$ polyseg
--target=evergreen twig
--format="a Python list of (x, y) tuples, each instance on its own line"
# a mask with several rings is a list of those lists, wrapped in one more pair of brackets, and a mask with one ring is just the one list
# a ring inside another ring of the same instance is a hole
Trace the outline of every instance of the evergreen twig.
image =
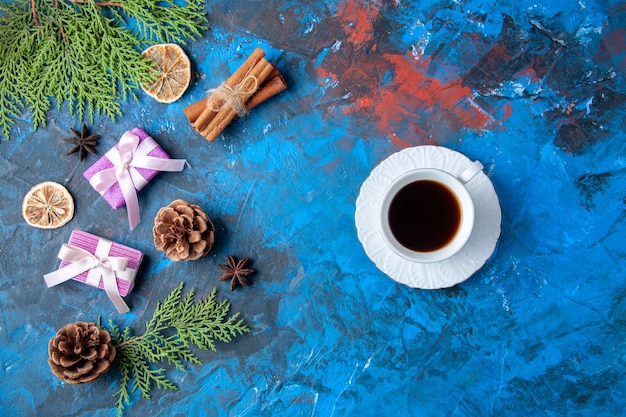
[(115, 361), (118, 365), (120, 373), (120, 389), (115, 393), (118, 416), (122, 415), (125, 406), (129, 403), (131, 395), (139, 389), (143, 398), (150, 399), (150, 391), (153, 386), (164, 389), (177, 390), (176, 385), (167, 378), (166, 369), (157, 365), (167, 363), (184, 372), (186, 363), (202, 365), (201, 361), (192, 350), (192, 345), (196, 345), (199, 349), (216, 351), (215, 340), (227, 343), (237, 336), (251, 331), (240, 318), (238, 313), (229, 316), (230, 305), (227, 299), (216, 303), (216, 289), (205, 299), (194, 303), (195, 290), (191, 289), (183, 299), (182, 294), (182, 283), (165, 298), (164, 302), (159, 302), (152, 317), (146, 324), (146, 329), (143, 335), (133, 336), (127, 326), (123, 331), (110, 320), (106, 326), (116, 346), (117, 352)]
[(46, 124), (46, 115), (54, 103), (57, 110), (66, 102), (71, 115), (76, 114), (81, 121), (87, 116), (93, 124), (95, 115), (102, 114), (114, 120), (121, 114), (120, 100), (126, 100), (129, 96), (137, 99), (135, 93), (141, 82), (150, 83), (150, 77), (155, 77), (150, 61), (141, 59), (141, 52), (148, 46), (158, 43), (172, 43), (185, 44), (187, 39), (199, 38), (207, 23), (203, 0), (126, 0), (122, 1), (94, 0), (15, 0), (11, 2), (0, 1), (0, 132), (7, 140), (24, 110), (29, 111), (34, 130)]

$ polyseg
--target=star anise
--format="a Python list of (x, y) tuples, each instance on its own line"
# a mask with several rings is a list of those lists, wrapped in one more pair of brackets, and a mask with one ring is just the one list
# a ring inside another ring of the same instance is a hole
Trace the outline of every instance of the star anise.
[(65, 139), (63, 140), (68, 143), (73, 143), (75, 146), (66, 154), (69, 155), (78, 151), (80, 162), (85, 158), (87, 152), (95, 155), (96, 153), (94, 146), (96, 146), (97, 142), (101, 135), (96, 134), (91, 134), (90, 136), (86, 125), (83, 124), (81, 133), (71, 127), (70, 129), (74, 137)]
[(244, 286), (248, 285), (247, 277), (254, 272), (255, 269), (247, 268), (248, 258), (246, 257), (238, 261), (232, 255), (228, 255), (228, 265), (219, 264), (219, 266), (224, 272), (218, 279), (218, 281), (223, 281), (230, 280), (230, 288), (232, 292), (238, 285)]

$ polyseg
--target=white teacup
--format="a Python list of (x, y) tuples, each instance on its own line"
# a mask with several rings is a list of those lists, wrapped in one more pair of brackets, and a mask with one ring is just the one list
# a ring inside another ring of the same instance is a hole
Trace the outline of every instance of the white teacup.
[(470, 238), (474, 223), (474, 206), (472, 198), (465, 185), (484, 168), (480, 161), (476, 161), (457, 177), (445, 171), (431, 168), (416, 169), (406, 172), (392, 181), (383, 194), (379, 207), (379, 217), (378, 221), (382, 237), (386, 243), (394, 252), (410, 261), (422, 263), (439, 262), (451, 257), (460, 251)]

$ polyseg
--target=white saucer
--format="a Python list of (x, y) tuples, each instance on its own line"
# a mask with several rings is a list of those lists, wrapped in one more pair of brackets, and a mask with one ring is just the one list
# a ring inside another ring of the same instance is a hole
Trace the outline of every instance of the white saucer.
[(418, 263), (409, 261), (398, 255), (385, 244), (377, 225), (378, 207), (383, 193), (392, 180), (409, 170), (420, 168), (432, 168), (441, 169), (457, 176), (472, 164), (471, 160), (462, 154), (444, 147), (427, 145), (408, 148), (393, 154), (376, 166), (362, 185), (356, 204), (355, 219), (358, 237), (368, 256), (380, 270), (396, 281), (415, 288), (434, 289), (451, 287), (467, 279), (485, 264), (494, 251), (500, 234), (501, 212), (498, 197), (490, 180), (484, 172), (478, 174), (466, 184), (475, 205), (475, 221), (473, 231), (467, 243), (457, 254), (443, 261), (434, 263)]

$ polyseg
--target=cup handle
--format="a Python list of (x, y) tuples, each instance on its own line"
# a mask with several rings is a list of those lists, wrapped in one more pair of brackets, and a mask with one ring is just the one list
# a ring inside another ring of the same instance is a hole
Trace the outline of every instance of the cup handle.
[(457, 178), (464, 184), (468, 182), (484, 169), (484, 167), (480, 161), (474, 161), (471, 165), (460, 174)]

